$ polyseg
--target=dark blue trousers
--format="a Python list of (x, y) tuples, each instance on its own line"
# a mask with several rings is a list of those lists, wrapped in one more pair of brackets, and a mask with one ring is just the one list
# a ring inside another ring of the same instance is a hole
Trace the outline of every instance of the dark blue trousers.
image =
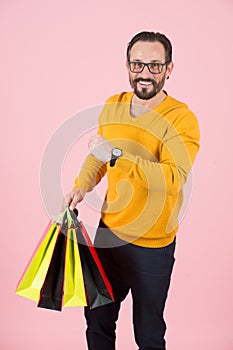
[(166, 325), (163, 316), (165, 304), (170, 283), (170, 279), (174, 263), (175, 241), (168, 246), (161, 248), (146, 248), (127, 243), (120, 240), (101, 222), (96, 234), (95, 244), (98, 254), (105, 270), (108, 278), (112, 286), (115, 299), (114, 303), (92, 309), (85, 307), (85, 315), (87, 323), (87, 327), (86, 336), (89, 350), (115, 350), (115, 338), (116, 322), (118, 318), (121, 303), (125, 298), (131, 289), (133, 307), (133, 323), (135, 340), (140, 350), (165, 350), (165, 341), (164, 337), (166, 329)]

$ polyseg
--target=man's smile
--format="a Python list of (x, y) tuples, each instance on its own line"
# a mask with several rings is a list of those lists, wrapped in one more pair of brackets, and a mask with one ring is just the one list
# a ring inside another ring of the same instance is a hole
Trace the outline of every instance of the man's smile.
[(152, 85), (154, 84), (150, 81), (144, 81), (140, 80), (138, 83), (141, 85), (146, 86)]

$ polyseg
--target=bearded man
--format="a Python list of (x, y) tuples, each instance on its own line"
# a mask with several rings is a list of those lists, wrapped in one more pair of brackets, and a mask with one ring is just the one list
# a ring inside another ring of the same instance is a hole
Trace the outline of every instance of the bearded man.
[(163, 89), (165, 82), (171, 75), (173, 68), (171, 42), (164, 34), (150, 32), (141, 32), (134, 36), (128, 45), (126, 66), (132, 91), (114, 95), (107, 100), (99, 117), (99, 125), (98, 134), (90, 138), (89, 145), (90, 153), (87, 157), (71, 192), (66, 195), (66, 201), (72, 210), (84, 198), (86, 193), (92, 190), (106, 173), (108, 177), (108, 186), (94, 243), (107, 275), (112, 285), (115, 301), (109, 304), (92, 310), (85, 308), (87, 327), (86, 335), (89, 350), (115, 350), (115, 331), (121, 303), (131, 290), (133, 309), (133, 323), (135, 340), (140, 350), (165, 350), (166, 346), (165, 338), (166, 324), (164, 320), (164, 310), (174, 263), (174, 253), (179, 222), (178, 217), (183, 202), (183, 188), (199, 148), (199, 129), (197, 120), (186, 104), (173, 98)]

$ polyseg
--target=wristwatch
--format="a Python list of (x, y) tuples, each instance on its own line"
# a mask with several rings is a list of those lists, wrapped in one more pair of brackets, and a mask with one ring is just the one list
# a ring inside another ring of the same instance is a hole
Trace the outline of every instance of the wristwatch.
[(116, 161), (122, 154), (122, 150), (118, 148), (114, 148), (112, 151), (111, 155), (110, 166), (113, 167), (115, 165)]

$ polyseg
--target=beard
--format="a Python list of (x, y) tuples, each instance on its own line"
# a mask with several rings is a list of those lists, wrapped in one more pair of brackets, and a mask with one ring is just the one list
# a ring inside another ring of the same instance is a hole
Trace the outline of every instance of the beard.
[[(165, 83), (165, 74), (163, 77), (158, 83), (152, 79), (149, 79), (137, 78), (133, 80), (130, 79), (130, 84), (134, 91), (135, 95), (139, 98), (143, 100), (148, 100), (157, 95), (162, 89)], [(140, 81), (151, 82), (152, 84), (147, 87), (147, 86), (140, 88), (140, 91), (138, 88), (137, 83)], [(151, 88), (152, 86), (152, 90)]]

